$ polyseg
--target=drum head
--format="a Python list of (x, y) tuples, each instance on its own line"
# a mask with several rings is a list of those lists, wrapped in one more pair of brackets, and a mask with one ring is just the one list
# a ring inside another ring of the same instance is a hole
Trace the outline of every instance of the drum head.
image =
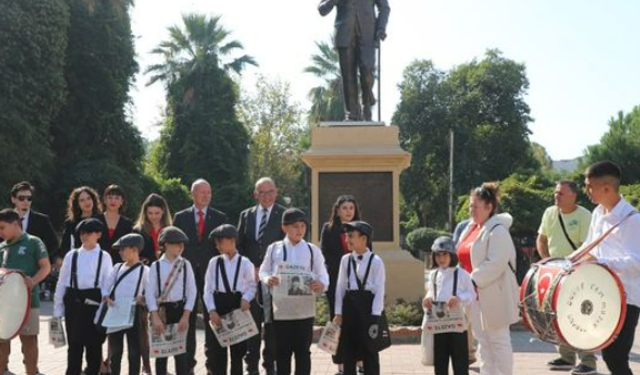
[(555, 310), (557, 314), (557, 327), (565, 342), (576, 349), (585, 350), (596, 350), (606, 345), (617, 332), (624, 310), (623, 306), (624, 302), (623, 290), (617, 278), (604, 266), (589, 263), (576, 266), (572, 272), (563, 278), (561, 285), (557, 288), (554, 297)]
[(5, 340), (9, 340), (18, 334), (23, 324), (29, 309), (29, 292), (24, 279), (21, 274), (14, 272), (5, 273), (0, 271), (0, 277), (2, 281), (0, 283), (0, 339)]

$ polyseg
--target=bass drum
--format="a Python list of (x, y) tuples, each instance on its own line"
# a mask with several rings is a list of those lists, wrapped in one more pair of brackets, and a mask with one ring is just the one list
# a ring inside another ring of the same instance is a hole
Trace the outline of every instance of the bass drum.
[(555, 344), (563, 344), (582, 351), (596, 351), (607, 347), (618, 335), (623, 325), (626, 314), (626, 301), (623, 287), (617, 275), (604, 265), (586, 262), (574, 264), (563, 258), (552, 258), (534, 264), (525, 277), (520, 290), (520, 305), (524, 323), (541, 340)]
[(0, 340), (6, 341), (10, 340), (19, 334), (20, 330), (27, 320), (30, 308), (30, 293), (23, 274), (17, 271), (0, 268)]

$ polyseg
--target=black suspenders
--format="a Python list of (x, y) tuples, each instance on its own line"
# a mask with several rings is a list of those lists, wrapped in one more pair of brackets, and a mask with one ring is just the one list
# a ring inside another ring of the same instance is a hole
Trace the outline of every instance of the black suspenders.
[[(313, 273), (314, 263), (314, 256), (312, 247), (307, 243), (309, 249), (310, 255), (310, 269)], [(283, 240), (282, 242), (283, 252), (283, 261), (286, 262), (287, 260), (287, 249), (285, 244)]]
[[(74, 251), (72, 258), (71, 276), (70, 281), (70, 287), (73, 289), (79, 289), (77, 277), (77, 262), (80, 249)], [(94, 283), (94, 289), (97, 289), (99, 284), (99, 280), (102, 262), (103, 255), (102, 250), (100, 250), (98, 264), (95, 278)]]
[(234, 275), (233, 289), (231, 289), (228, 279), (225, 267), (224, 266), (222, 256), (218, 257), (216, 268), (216, 292), (220, 292), (219, 281), (219, 274), (221, 274), (223, 283), (227, 293), (237, 292), (237, 284), (240, 272), (241, 265), (242, 261), (242, 256), (237, 253), (238, 259), (238, 263), (236, 267), (235, 277)]
[(350, 280), (351, 270), (352, 266), (353, 268), (354, 276), (356, 280), (357, 286), (359, 291), (364, 291), (370, 272), (373, 259), (375, 256), (375, 254), (371, 253), (365, 273), (363, 280), (361, 281), (358, 277), (356, 270), (356, 266), (355, 261), (351, 255), (349, 259), (347, 267), (347, 290), (351, 290)]
[[(458, 268), (456, 268), (454, 272), (453, 288), (452, 295), (453, 296), (457, 296), (457, 292), (458, 274)], [(436, 269), (434, 273), (433, 281), (434, 293), (434, 301), (437, 297), (437, 282), (438, 269)]]

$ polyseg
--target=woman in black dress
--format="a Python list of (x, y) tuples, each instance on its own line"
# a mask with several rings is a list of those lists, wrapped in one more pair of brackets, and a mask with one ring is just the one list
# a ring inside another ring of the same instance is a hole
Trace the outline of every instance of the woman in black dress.
[(82, 186), (73, 190), (68, 198), (67, 207), (66, 219), (63, 226), (63, 231), (60, 248), (57, 255), (62, 258), (71, 250), (81, 247), (79, 233), (76, 233), (75, 229), (79, 222), (90, 217), (99, 218), (101, 213), (101, 205), (98, 194), (95, 189), (87, 186)]
[(132, 232), (133, 228), (132, 220), (120, 214), (126, 209), (126, 198), (124, 192), (120, 186), (116, 185), (110, 185), (104, 190), (103, 197), (104, 213), (99, 218), (103, 223), (105, 230), (100, 240), (100, 245), (101, 249), (107, 251), (110, 255), (114, 265), (123, 262), (118, 251), (113, 249), (112, 245), (123, 236)]
[[(342, 256), (350, 252), (346, 240), (346, 234), (342, 224), (356, 220), (360, 220), (360, 214), (358, 205), (355, 199), (352, 195), (340, 195), (334, 204), (330, 216), (330, 221), (324, 224), (321, 233), (321, 239), (320, 246), (325, 258), (326, 265), (330, 280), (330, 283), (326, 294), (329, 304), (329, 312), (330, 318), (332, 321), (334, 316), (335, 296), (336, 286)], [(336, 353), (338, 354), (332, 358), (334, 363), (338, 365), (338, 371), (336, 375), (342, 375), (342, 362), (340, 353)]]

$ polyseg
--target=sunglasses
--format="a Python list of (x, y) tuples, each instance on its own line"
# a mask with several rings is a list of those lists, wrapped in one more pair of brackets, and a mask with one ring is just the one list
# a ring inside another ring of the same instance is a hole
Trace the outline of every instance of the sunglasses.
[(475, 191), (476, 195), (477, 195), (484, 200), (492, 200), (494, 197), (494, 195), (492, 191), (484, 187), (477, 187)]
[(21, 195), (17, 196), (17, 199), (22, 202), (27, 201), (31, 202), (33, 198), (29, 195)]

